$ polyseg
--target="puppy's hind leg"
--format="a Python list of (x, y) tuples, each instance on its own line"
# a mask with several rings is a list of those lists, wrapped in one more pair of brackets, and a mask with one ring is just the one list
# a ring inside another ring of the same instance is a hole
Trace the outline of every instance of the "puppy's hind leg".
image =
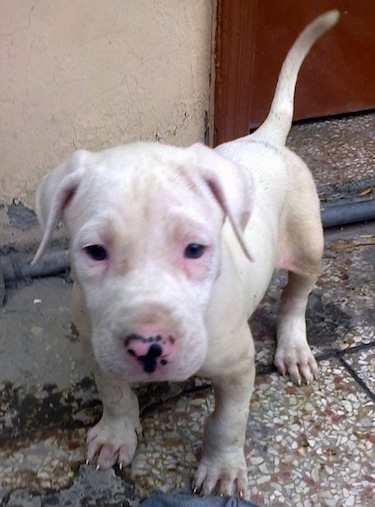
[[(318, 376), (318, 367), (307, 341), (305, 314), (309, 295), (315, 284), (320, 269), (323, 247), (323, 234), (319, 217), (317, 212), (314, 219), (308, 222), (301, 220), (294, 222), (293, 231), (290, 235), (285, 257), (289, 260), (283, 265), (288, 271), (288, 282), (281, 295), (277, 319), (277, 346), (274, 363), (282, 375), (289, 374), (293, 382), (300, 385), (302, 381), (309, 383)], [(299, 228), (296, 223), (300, 224)]]

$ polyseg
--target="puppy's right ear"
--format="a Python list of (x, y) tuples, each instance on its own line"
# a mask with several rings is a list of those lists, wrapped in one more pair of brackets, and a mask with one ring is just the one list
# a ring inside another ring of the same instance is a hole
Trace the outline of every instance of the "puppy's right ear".
[(44, 176), (39, 185), (36, 194), (36, 210), (39, 221), (43, 229), (43, 236), (39, 247), (31, 264), (34, 265), (39, 261), (46, 249), (51, 239), (53, 232), (62, 216), (64, 209), (73, 196), (82, 179), (84, 174), (89, 152), (82, 150), (78, 150), (68, 159), (53, 171), (45, 176)]

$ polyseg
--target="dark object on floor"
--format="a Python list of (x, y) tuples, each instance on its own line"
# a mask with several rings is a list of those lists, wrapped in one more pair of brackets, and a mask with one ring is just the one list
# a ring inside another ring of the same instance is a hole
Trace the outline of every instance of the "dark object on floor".
[(0, 264), (0, 307), (3, 306), (3, 305), (5, 301), (5, 284), (2, 269)]
[(257, 507), (256, 505), (248, 501), (232, 497), (225, 496), (223, 497), (207, 497), (203, 498), (196, 495), (190, 494), (175, 493), (173, 494), (157, 494), (144, 501), (140, 505), (140, 507)]
[(329, 203), (322, 205), (321, 212), (321, 216), (324, 228), (340, 226), (375, 219), (375, 199), (366, 199), (364, 200), (360, 200), (352, 201), (348, 200), (336, 203)]

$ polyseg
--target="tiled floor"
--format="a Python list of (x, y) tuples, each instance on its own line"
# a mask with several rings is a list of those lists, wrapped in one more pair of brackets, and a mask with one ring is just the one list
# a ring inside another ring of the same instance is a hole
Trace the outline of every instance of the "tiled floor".
[[(85, 432), (101, 412), (95, 389), (76, 337), (70, 326), (69, 296), (71, 287), (62, 277), (21, 284), (8, 290), (8, 303), (1, 311), (0, 379), (2, 386), (0, 397), (0, 504), (9, 507), (66, 505), (105, 506), (134, 505), (154, 491), (187, 490), (199, 453), (204, 419), (212, 408), (213, 398), (206, 380), (198, 379), (182, 384), (139, 386), (144, 436), (131, 467), (103, 472), (83, 464)], [(253, 319), (252, 326), (256, 342), (258, 372), (248, 425), (246, 444), (251, 500), (260, 506), (375, 506), (375, 390), (374, 275), (375, 223), (364, 225), (354, 225), (327, 231), (322, 273), (310, 299), (308, 322), (310, 341), (320, 364), (320, 379), (308, 386), (297, 387), (278, 375), (272, 366), (274, 346), (274, 319), (279, 285), (283, 283), (283, 277), (276, 278), (268, 295)], [(361, 117), (307, 124), (294, 128), (290, 142), (310, 164), (320, 191), (326, 199), (338, 199), (343, 194), (359, 195), (365, 188), (370, 196), (375, 178), (374, 149), (374, 114)]]

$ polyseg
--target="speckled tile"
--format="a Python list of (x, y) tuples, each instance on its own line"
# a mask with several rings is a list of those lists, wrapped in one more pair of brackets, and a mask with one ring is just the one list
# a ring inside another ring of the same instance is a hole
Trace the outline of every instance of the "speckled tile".
[[(321, 375), (317, 382), (309, 386), (297, 387), (276, 374), (258, 376), (251, 404), (246, 444), (251, 500), (261, 505), (296, 505), (306, 506), (306, 498), (314, 505), (346, 506), (353, 505), (370, 506), (375, 480), (373, 454), (375, 439), (373, 428), (375, 413), (374, 403), (359, 387), (337, 359), (320, 362)], [(191, 478), (196, 466), (201, 443), (204, 420), (213, 407), (213, 395), (205, 389), (164, 403), (162, 409), (154, 409), (142, 418), (144, 436), (131, 467), (131, 476), (135, 484), (135, 498), (144, 498), (154, 491), (188, 490)], [(72, 463), (77, 469), (83, 458), (84, 430), (58, 432), (50, 436), (40, 436), (39, 442), (1, 454), (2, 462), (7, 464), (3, 471), (2, 483), (12, 482), (12, 487), (22, 488), (26, 487), (41, 490), (65, 487), (72, 479)]]
[[(345, 355), (344, 360), (355, 373), (359, 378), (375, 396), (375, 346), (374, 348), (364, 349), (360, 349), (355, 354)], [(374, 421), (374, 432), (375, 430), (375, 419)]]
[(310, 386), (297, 387), (276, 375), (259, 377), (251, 405), (250, 429), (247, 444), (249, 451), (249, 476), (252, 500), (260, 505), (306, 505), (306, 500), (311, 501), (310, 505), (328, 505), (332, 506), (351, 505), (371, 506), (375, 482), (375, 472), (373, 456), (375, 440), (374, 427), (375, 409), (373, 401), (359, 387), (337, 359), (320, 362), (320, 378)]
[[(373, 459), (375, 436), (373, 429), (375, 414), (374, 404), (364, 391), (360, 390), (353, 379), (337, 359), (321, 362), (321, 375), (317, 382), (309, 386), (297, 387), (276, 374), (259, 376), (251, 403), (246, 444), (251, 500), (260, 505), (313, 505), (348, 506), (353, 505), (370, 506), (375, 482), (375, 471)], [(132, 477), (136, 483), (136, 496), (145, 497), (153, 490), (166, 492), (178, 489), (186, 490), (197, 465), (197, 456), (202, 439), (202, 429), (205, 418), (213, 408), (213, 395), (199, 392), (165, 404), (162, 411), (148, 415), (143, 419), (144, 437), (132, 465)]]
[(52, 489), (57, 490), (65, 487), (71, 483), (79, 464), (84, 461), (84, 446), (86, 434), (86, 429), (67, 431), (56, 429), (57, 430), (32, 435), (32, 441), (25, 439), (1, 449), (0, 453), (1, 471), (1, 488), (11, 491), (17, 489), (27, 489), (39, 491), (43, 491)]
[(199, 453), (203, 435), (203, 427), (205, 419), (213, 408), (213, 395), (208, 391), (195, 393), (164, 405), (163, 410), (150, 414), (142, 419), (144, 440), (139, 447), (132, 465), (132, 477), (135, 481), (136, 493), (141, 498), (149, 495), (150, 489), (165, 492), (178, 489), (189, 490), (191, 479), (197, 465), (197, 453)]
[(338, 185), (349, 183), (353, 184), (357, 182), (369, 181), (375, 177), (375, 112), (365, 114), (342, 117), (334, 119), (330, 118), (319, 121), (309, 122), (294, 125), (288, 138), (288, 146), (299, 155), (308, 165), (322, 193), (329, 187), (333, 189)]

